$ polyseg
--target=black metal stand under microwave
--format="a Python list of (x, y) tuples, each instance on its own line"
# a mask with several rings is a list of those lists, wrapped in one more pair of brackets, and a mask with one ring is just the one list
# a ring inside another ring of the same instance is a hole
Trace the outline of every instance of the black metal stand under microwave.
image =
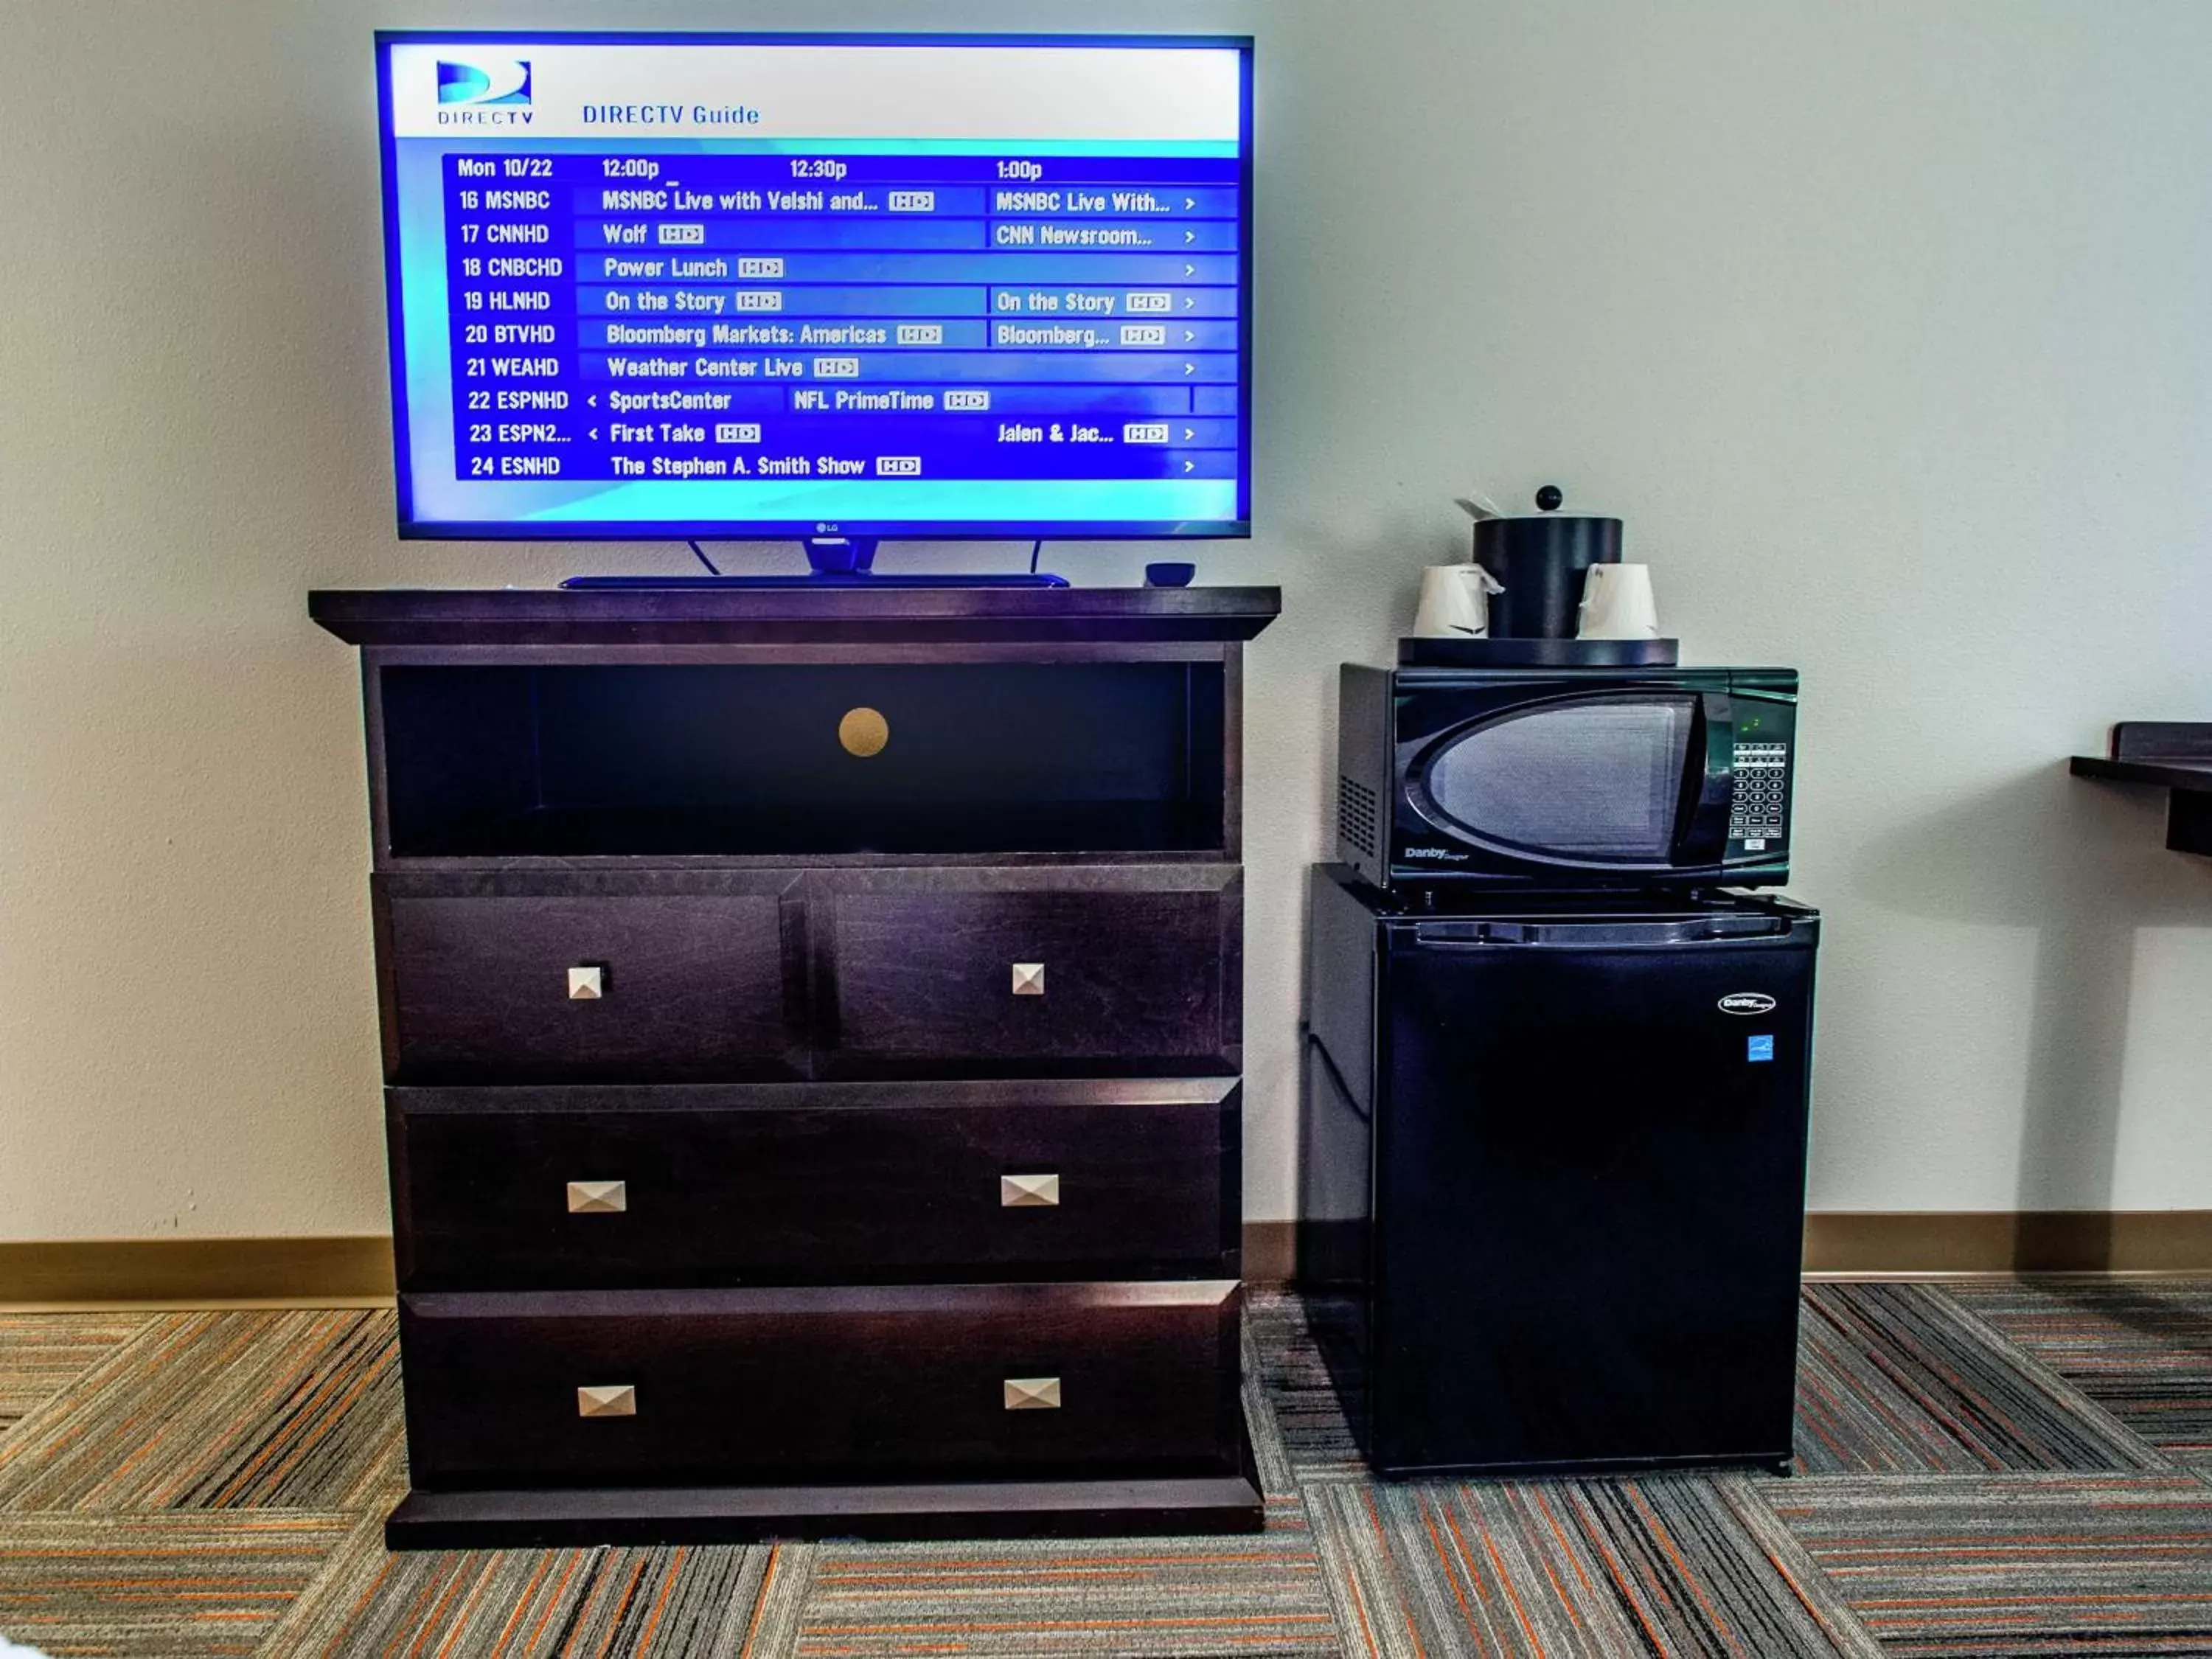
[(1319, 866), (1311, 878), (1298, 1273), (1358, 1439), (1377, 1473), (1527, 1472), (1735, 1462), (1787, 1468), (1791, 1437), (1817, 914), (1787, 899), (1734, 893), (1481, 894), (1431, 910), (1434, 891), (1385, 893), (1341, 866)]

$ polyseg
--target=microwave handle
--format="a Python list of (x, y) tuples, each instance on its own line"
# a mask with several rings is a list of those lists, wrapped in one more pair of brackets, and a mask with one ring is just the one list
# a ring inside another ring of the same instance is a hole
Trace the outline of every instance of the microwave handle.
[(1734, 794), (1735, 719), (1732, 697), (1725, 692), (1700, 693), (1672, 861), (1678, 866), (1719, 866), (1724, 860)]

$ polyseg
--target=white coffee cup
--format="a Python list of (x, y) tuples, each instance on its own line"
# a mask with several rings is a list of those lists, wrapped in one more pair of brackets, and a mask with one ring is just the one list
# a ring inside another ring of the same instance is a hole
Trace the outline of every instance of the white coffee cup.
[(1601, 640), (1635, 640), (1659, 638), (1659, 625), (1649, 564), (1620, 562), (1592, 564), (1585, 573), (1583, 593), (1578, 615), (1578, 638)]
[(1465, 563), (1427, 568), (1423, 572), (1419, 601), (1413, 633), (1419, 637), (1486, 638), (1488, 635), (1488, 595), (1505, 591), (1482, 566)]

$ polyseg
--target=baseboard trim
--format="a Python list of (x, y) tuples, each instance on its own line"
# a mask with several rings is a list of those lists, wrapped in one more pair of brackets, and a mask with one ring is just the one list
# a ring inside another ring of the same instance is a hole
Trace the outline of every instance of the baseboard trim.
[[(390, 1301), (395, 1289), (390, 1237), (369, 1237), (179, 1238), (0, 1243), (0, 1307), (109, 1305), (123, 1303), (201, 1306), (236, 1302), (336, 1305)], [(2212, 1210), (2138, 1212), (1818, 1212), (1807, 1217), (1804, 1268), (1808, 1275), (1944, 1275), (2031, 1273), (2212, 1273)], [(1243, 1276), (1265, 1284), (1296, 1277), (1296, 1222), (1249, 1221), (1243, 1231)]]
[(1287, 1282), (1297, 1277), (1297, 1222), (1286, 1220), (1245, 1221), (1243, 1230), (1243, 1275), (1247, 1280), (1265, 1283)]
[(389, 1300), (395, 1290), (391, 1240), (389, 1236), (171, 1238), (0, 1243), (0, 1300), (9, 1305), (135, 1303), (338, 1302)]
[(2212, 1273), (2212, 1209), (2129, 1212), (1818, 1212), (1806, 1218), (1806, 1268), (1808, 1273)]
[[(1960, 1275), (1982, 1273), (2212, 1273), (2212, 1209), (2134, 1212), (1817, 1212), (1807, 1216), (1803, 1271), (1812, 1276)], [(1296, 1222), (1247, 1222), (1244, 1231), (1244, 1272), (1246, 1279), (1264, 1283), (1296, 1277)]]

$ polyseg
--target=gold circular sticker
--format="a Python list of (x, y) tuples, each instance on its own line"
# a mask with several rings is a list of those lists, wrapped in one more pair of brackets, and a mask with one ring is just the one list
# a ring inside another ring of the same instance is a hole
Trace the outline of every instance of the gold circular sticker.
[(889, 727), (885, 718), (874, 708), (863, 706), (854, 708), (847, 712), (839, 723), (837, 733), (841, 744), (848, 753), (860, 757), (871, 757), (882, 751), (889, 740)]

